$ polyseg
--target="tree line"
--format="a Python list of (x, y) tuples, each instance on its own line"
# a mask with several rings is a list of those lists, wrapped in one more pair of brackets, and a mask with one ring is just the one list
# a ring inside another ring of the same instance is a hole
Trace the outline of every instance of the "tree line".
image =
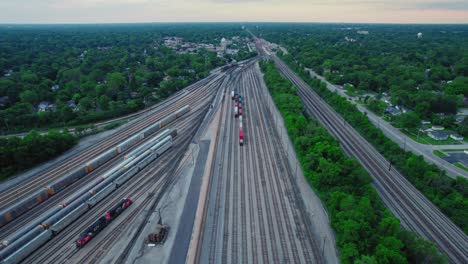
[(46, 135), (40, 135), (37, 131), (32, 131), (22, 138), (18, 137), (0, 138), (0, 180), (3, 180), (12, 175), (21, 171), (23, 171), (57, 156), (74, 146), (77, 142), (77, 138), (68, 133), (62, 133), (51, 129)]

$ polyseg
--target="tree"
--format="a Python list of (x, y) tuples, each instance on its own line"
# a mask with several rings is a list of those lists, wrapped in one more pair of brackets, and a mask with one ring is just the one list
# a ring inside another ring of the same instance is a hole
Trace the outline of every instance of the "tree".
[(402, 114), (397, 118), (397, 122), (399, 126), (405, 129), (413, 129), (419, 127), (420, 123), (420, 120), (417, 114), (413, 112), (409, 112)]
[(30, 105), (35, 105), (38, 101), (38, 96), (36, 92), (34, 91), (28, 90), (24, 90), (20, 95), (21, 101), (27, 103), (32, 104)]

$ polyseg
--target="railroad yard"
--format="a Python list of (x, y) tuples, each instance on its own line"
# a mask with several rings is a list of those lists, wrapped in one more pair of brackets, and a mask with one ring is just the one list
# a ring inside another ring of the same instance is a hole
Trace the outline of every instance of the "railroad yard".
[[(319, 250), (319, 244), (310, 228), (310, 216), (304, 213), (302, 201), (294, 177), (294, 168), (290, 167), (273, 121), (273, 117), (266, 105), (267, 101), (263, 95), (260, 82), (262, 81), (259, 69), (251, 67), (241, 73), (233, 88), (236, 94), (236, 100), (226, 98), (222, 110), (218, 147), (216, 152), (207, 209), (197, 262), (202, 263), (316, 263), (323, 262)], [(226, 96), (230, 95), (228, 90)]]
[[(22, 176), (18, 184), (8, 186), (0, 195), (0, 263), (179, 263), (185, 261), (189, 263), (339, 263), (334, 234), (330, 227), (327, 214), (318, 198), (310, 199), (313, 192), (306, 183), (297, 162), (279, 114), (273, 105), (258, 66), (259, 56), (242, 62), (216, 69), (207, 77), (187, 87), (130, 122), (120, 127), (97, 143), (81, 149), (57, 162), (30, 178)], [(468, 258), (468, 241), (467, 236), (420, 193), (396, 170), (388, 168), (388, 162), (289, 68), (257, 40), (257, 48), (263, 56), (274, 60), (280, 72), (296, 86), (308, 112), (327, 128), (337, 138), (348, 155), (355, 156), (374, 178), (374, 185), (385, 204), (405, 227), (432, 241), (455, 263), (465, 263)], [(160, 244), (149, 243), (147, 237), (159, 224), (168, 225), (170, 229)]]

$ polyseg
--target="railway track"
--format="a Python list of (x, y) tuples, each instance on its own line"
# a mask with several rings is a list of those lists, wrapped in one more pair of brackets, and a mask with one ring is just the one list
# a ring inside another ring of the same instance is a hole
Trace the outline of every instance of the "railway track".
[[(134, 220), (134, 216), (147, 207), (149, 202), (154, 200), (154, 196), (158, 196), (165, 191), (163, 187), (172, 176), (175, 167), (182, 156), (180, 152), (186, 149), (193, 137), (205, 113), (204, 109), (208, 108), (208, 104), (203, 102), (201, 109), (192, 109), (192, 113), (197, 113), (188, 116), (185, 121), (181, 120), (180, 124), (175, 126), (180, 132), (175, 141), (177, 145), (176, 150), (171, 150), (171, 154), (166, 154), (162, 157), (160, 162), (156, 162), (152, 168), (164, 168), (153, 171), (148, 168), (144, 170), (142, 175), (138, 174), (132, 179), (132, 183), (122, 189), (119, 189), (119, 195), (109, 197), (102, 202), (105, 204), (95, 207), (95, 211), (91, 210), (87, 212), (93, 216), (88, 217), (82, 216), (92, 220), (83, 222), (75, 223), (66, 230), (72, 229), (73, 231), (65, 234), (64, 231), (54, 238), (57, 243), (49, 243), (31, 256), (31, 263), (44, 263), (44, 261), (63, 262), (72, 257), (76, 259), (75, 254), (77, 250), (72, 253), (68, 252), (69, 246), (63, 251), (63, 245), (69, 244), (78, 236), (80, 231), (113, 206), (120, 199), (124, 197), (131, 197), (137, 199), (148, 192), (153, 194), (150, 199), (146, 197), (143, 202), (129, 210), (129, 216), (123, 220), (114, 222), (110, 225), (118, 225), (117, 229), (113, 230), (106, 236), (100, 239), (96, 240), (95, 245), (91, 245), (92, 250), (80, 259), (88, 263), (97, 262), (109, 248), (118, 236), (122, 233), (122, 229)], [(210, 96), (205, 96), (204, 102), (209, 101)], [(41, 258), (41, 256), (47, 256), (47, 259)], [(155, 179), (159, 179), (155, 185)], [(165, 176), (155, 177), (159, 175)], [(26, 260), (27, 264), (30, 261)], [(169, 167), (173, 169), (166, 169)], [(76, 224), (80, 226), (73, 226)]]
[[(58, 201), (59, 201), (65, 197), (71, 192), (75, 191), (88, 182), (90, 178), (93, 178), (102, 173), (115, 164), (120, 161), (121, 157), (130, 151), (149, 140), (146, 138), (124, 153), (115, 157), (105, 164), (93, 171), (64, 190), (55, 195), (33, 208), (33, 214), (24, 214), (15, 220), (0, 228), (0, 238), (4, 238), (17, 231), (20, 227), (25, 225), (29, 221), (40, 215), (52, 207)], [(142, 122), (143, 125), (132, 127), (130, 132), (136, 133), (135, 129), (141, 129), (145, 126), (149, 125), (160, 119), (166, 115), (175, 111), (179, 107), (184, 105), (184, 103), (189, 103), (198, 102), (207, 98), (219, 87), (219, 78), (218, 81), (209, 83), (209, 84), (199, 88), (192, 93), (191, 96), (187, 96), (177, 103), (165, 110), (153, 116), (148, 121)], [(40, 188), (43, 188), (47, 183), (45, 182), (50, 182), (63, 175), (54, 175), (49, 178), (44, 178), (34, 179), (29, 183), (25, 184), (26, 189), (25, 193), (31, 193), (27, 190), (36, 191)], [(87, 160), (91, 159), (89, 155), (81, 158), (80, 165), (83, 165)], [(17, 188), (16, 192), (23, 192), (22, 185)], [(36, 187), (34, 190), (30, 189), (30, 185)], [(117, 144), (121, 142), (118, 141), (113, 143)], [(8, 203), (8, 199), (6, 199), (5, 203)], [(195, 112), (197, 107), (195, 104)], [(105, 146), (108, 148), (112, 146)], [(101, 152), (108, 149), (104, 149)]]
[[(210, 93), (204, 89), (211, 83), (219, 79), (221, 75), (217, 75), (211, 76), (196, 83), (191, 85), (181, 92), (171, 97), (169, 102), (174, 101), (176, 102), (167, 106), (167, 102), (161, 103), (150, 112), (144, 115), (127, 126), (118, 130), (107, 139), (91, 147), (81, 151), (50, 170), (44, 171), (32, 179), (28, 179), (22, 182), (18, 186), (2, 191), (0, 198), (3, 202), (0, 206), (0, 210), (2, 210), (32, 193), (42, 187), (70, 171), (76, 167), (84, 164), (91, 157), (97, 156), (105, 150), (117, 144), (133, 134), (156, 121), (169, 113), (173, 112), (185, 104), (187, 104), (195, 99), (198, 99)], [(157, 112), (156, 114), (152, 115), (153, 112)]]
[[(244, 68), (238, 81), (238, 91), (245, 96), (244, 113), (245, 146), (239, 146), (239, 121), (233, 115), (234, 102), (230, 99), (225, 99), (222, 108), (221, 139), (216, 156), (216, 166), (211, 188), (207, 216), (212, 218), (206, 220), (203, 228), (202, 252), (198, 254), (198, 262), (203, 263), (303, 263), (320, 262), (320, 256), (312, 237), (304, 227), (309, 223), (297, 203), (298, 195), (291, 195), (294, 185), (292, 170), (288, 167), (271, 115), (265, 106), (265, 102), (260, 91), (259, 71), (254, 70), (254, 64)], [(299, 235), (303, 231), (307, 235)]]
[[(300, 262), (297, 260), (303, 256), (305, 263), (320, 262), (317, 245), (314, 240), (307, 239), (307, 237), (313, 238), (313, 234), (308, 225), (310, 221), (305, 214), (305, 210), (302, 203), (302, 199), (297, 195), (300, 192), (295, 184), (294, 176), (284, 154), (288, 151), (283, 148), (273, 121), (272, 115), (266, 105), (266, 102), (260, 89), (253, 89), (253, 98), (259, 102), (256, 105), (260, 108), (259, 112), (262, 120), (265, 120), (265, 129), (260, 131), (260, 138), (264, 139), (264, 143), (260, 145), (264, 148), (263, 152), (267, 154), (268, 169), (270, 175), (285, 175), (288, 179), (283, 179), (279, 177), (273, 177), (273, 181), (270, 181), (270, 188), (273, 192), (273, 196), (279, 198), (275, 204), (275, 208), (281, 208), (278, 226), (286, 226), (286, 233), (280, 229), (280, 237), (288, 236), (291, 241), (295, 240), (293, 234), (297, 232), (300, 246), (289, 249), (293, 254), (294, 262)], [(255, 68), (251, 75), (252, 87), (262, 87), (259, 68)], [(292, 245), (282, 240), (281, 248), (287, 248)], [(297, 209), (285, 206), (288, 202), (296, 205)], [(292, 223), (290, 218), (286, 215), (293, 215), (293, 219), (301, 219), (301, 221), (296, 221)], [(272, 163), (277, 160), (277, 164)], [(282, 219), (286, 220), (282, 224)], [(294, 226), (297, 230), (292, 230)], [(311, 245), (307, 244), (309, 241)]]
[(403, 225), (435, 243), (441, 251), (447, 255), (452, 263), (468, 263), (468, 236), (449, 219), (395, 169), (388, 170), (389, 162), (354, 129), (348, 124), (303, 81), (282, 62), (278, 58), (273, 57), (280, 72), (298, 88), (298, 93), (304, 102), (310, 114), (316, 117), (334, 136), (340, 140), (342, 146), (348, 154), (355, 156), (374, 179), (374, 184), (385, 203), (397, 217), (401, 219)]
[[(184, 144), (188, 145), (195, 134), (195, 130), (188, 130), (185, 128), (189, 127), (198, 126), (204, 116), (206, 111), (209, 107), (210, 102), (216, 93), (215, 91), (220, 87), (225, 76), (224, 74), (212, 79), (205, 85), (200, 85), (200, 87), (192, 87), (193, 91), (184, 93), (183, 97), (177, 101), (177, 106), (173, 106), (163, 110), (158, 116), (162, 117), (166, 113), (174, 112), (177, 108), (178, 105), (183, 105), (189, 102), (195, 103), (192, 108), (192, 112), (187, 116), (180, 119), (176, 128), (180, 129), (179, 133), (188, 133), (189, 140), (187, 140)], [(90, 180), (84, 180), (78, 184), (73, 186), (75, 188), (68, 188), (64, 191), (53, 197), (49, 200), (32, 209), (33, 214), (26, 214), (25, 218), (18, 222), (14, 221), (3, 227), (0, 231), (3, 236), (5, 236), (13, 232), (26, 223), (32, 220), (42, 212), (39, 208), (44, 211), (55, 205), (61, 198), (65, 197), (85, 184)], [(39, 263), (43, 263), (41, 256), (56, 256), (56, 258), (51, 257), (53, 261), (57, 260), (59, 262), (71, 254), (69, 248), (70, 247), (63, 247), (64, 243), (60, 242), (60, 238), (65, 233), (63, 232), (57, 235), (53, 240), (59, 240), (58, 243), (48, 243), (26, 260), (26, 263), (34, 262)], [(103, 170), (111, 167), (115, 163), (120, 162), (121, 156), (114, 158), (115, 162), (108, 162), (103, 166)], [(99, 206), (100, 212), (103, 212), (113, 206), (118, 199), (113, 199), (114, 203), (109, 203), (108, 205)], [(143, 123), (149, 124), (155, 121), (158, 118), (153, 118)], [(180, 152), (179, 155), (173, 155), (171, 163), (179, 158)], [(86, 215), (91, 214), (98, 207), (93, 207)], [(97, 170), (92, 173), (98, 174), (103, 171)], [(85, 226), (87, 222), (88, 225), (92, 222), (86, 221), (81, 227)], [(54, 248), (51, 244), (58, 245), (58, 248)], [(119, 193), (126, 194), (120, 188)], [(85, 219), (95, 219), (91, 216)], [(137, 126), (140, 130), (143, 126)], [(179, 134), (179, 138), (188, 136), (182, 136)], [(96, 219), (99, 215), (94, 215)], [(64, 248), (66, 251), (59, 250)], [(73, 233), (77, 236), (79, 233)], [(159, 190), (158, 194), (163, 190)], [(84, 178), (89, 178), (89, 175)], [(132, 131), (137, 129), (133, 128)], [(139, 188), (140, 190), (145, 188)], [(114, 234), (117, 232), (111, 232)], [(71, 239), (77, 239), (75, 237)], [(129, 149), (126, 153), (130, 151)], [(150, 176), (145, 176), (150, 178)]]

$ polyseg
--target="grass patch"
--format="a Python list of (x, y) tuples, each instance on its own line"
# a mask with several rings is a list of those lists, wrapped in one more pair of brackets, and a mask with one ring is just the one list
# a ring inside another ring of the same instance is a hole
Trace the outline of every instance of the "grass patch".
[(439, 157), (447, 157), (447, 155), (441, 151), (439, 150), (434, 150), (433, 153)]
[(464, 166), (464, 165), (459, 162), (455, 162), (457, 163), (453, 163), (455, 166), (463, 170), (468, 172), (468, 168)]
[(462, 152), (466, 150), (468, 150), (468, 149), (442, 149), (443, 152)]

